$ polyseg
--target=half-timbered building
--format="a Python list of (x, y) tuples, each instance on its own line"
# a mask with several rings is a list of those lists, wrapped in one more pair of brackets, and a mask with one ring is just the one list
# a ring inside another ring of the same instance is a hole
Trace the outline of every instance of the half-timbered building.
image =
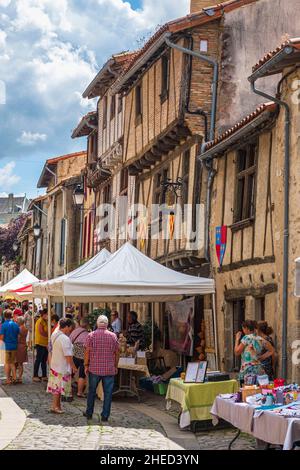
[[(220, 352), (224, 369), (228, 371), (239, 370), (239, 361), (234, 355), (234, 334), (241, 329), (243, 319), (266, 320), (274, 330), (275, 347), (279, 354), (277, 373), (286, 375), (295, 381), (299, 380), (299, 364), (293, 358), (300, 331), (299, 300), (294, 296), (295, 282), (295, 259), (300, 254), (299, 229), (299, 160), (298, 156), (299, 134), (299, 82), (300, 40), (290, 40), (269, 54), (254, 67), (254, 73), (250, 78), (252, 82), (261, 77), (272, 77), (277, 74), (278, 88), (277, 97), (287, 104), (280, 106), (273, 102), (265, 103), (226, 132), (207, 145), (202, 159), (213, 159), (215, 174), (213, 189), (211, 222), (210, 229), (212, 263), (217, 293), (217, 308)], [(287, 109), (289, 109), (289, 130), (287, 126)], [(286, 317), (284, 312), (286, 299)]]

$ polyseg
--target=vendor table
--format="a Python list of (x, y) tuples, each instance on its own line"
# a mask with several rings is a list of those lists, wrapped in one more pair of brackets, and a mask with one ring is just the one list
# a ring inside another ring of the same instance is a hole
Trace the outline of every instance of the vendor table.
[(224, 393), (235, 393), (238, 389), (238, 383), (236, 380), (232, 380), (216, 382), (209, 382), (193, 384), (185, 383), (180, 379), (171, 379), (168, 388), (166, 396), (168, 410), (171, 406), (171, 399), (177, 402), (181, 405), (182, 411), (179, 423), (181, 429), (190, 425), (192, 421), (198, 421), (211, 420), (212, 418), (210, 412), (211, 407), (217, 395)]
[(276, 414), (269, 410), (257, 410), (246, 403), (236, 403), (231, 399), (225, 399), (221, 397), (216, 397), (210, 413), (214, 416), (213, 422), (217, 425), (218, 417), (230, 423), (239, 430), (238, 434), (228, 447), (231, 448), (232, 443), (237, 439), (241, 431), (248, 433), (257, 439), (265, 442), (271, 444), (283, 446), (283, 450), (291, 450), (295, 442), (300, 440), (300, 418), (289, 418)]
[[(119, 373), (119, 382), (118, 389), (112, 394), (115, 395), (122, 393), (128, 394), (136, 397), (140, 400), (139, 391), (137, 386), (136, 379), (142, 376), (151, 377), (147, 366), (145, 365), (131, 364), (133, 365), (118, 365)], [(98, 397), (102, 400), (103, 398), (103, 393), (102, 384), (100, 383), (98, 387), (97, 392)]]

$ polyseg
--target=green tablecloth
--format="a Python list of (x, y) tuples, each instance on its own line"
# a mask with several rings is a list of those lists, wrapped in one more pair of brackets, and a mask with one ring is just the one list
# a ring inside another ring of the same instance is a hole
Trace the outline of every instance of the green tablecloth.
[(212, 419), (210, 411), (215, 399), (219, 394), (232, 393), (237, 392), (239, 387), (237, 381), (233, 380), (217, 382), (207, 382), (199, 384), (186, 384), (180, 379), (171, 379), (168, 388), (166, 396), (166, 400), (173, 400), (177, 402), (181, 405), (183, 414), (185, 414), (188, 421), (199, 421)]

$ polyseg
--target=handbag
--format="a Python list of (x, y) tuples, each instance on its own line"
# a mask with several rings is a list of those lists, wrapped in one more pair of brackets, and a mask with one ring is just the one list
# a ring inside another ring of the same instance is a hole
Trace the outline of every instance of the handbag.
[(73, 356), (78, 359), (84, 359), (84, 357), (85, 347), (83, 343), (75, 343), (75, 341), (79, 338), (81, 334), (85, 332), (86, 331), (82, 331), (74, 338), (73, 343)]

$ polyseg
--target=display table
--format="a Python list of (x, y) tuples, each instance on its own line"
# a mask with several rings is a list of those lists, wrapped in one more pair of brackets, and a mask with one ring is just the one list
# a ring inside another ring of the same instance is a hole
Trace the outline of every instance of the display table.
[[(131, 364), (133, 365), (120, 365), (119, 363), (118, 368), (119, 372), (118, 377), (119, 381), (117, 390), (112, 394), (115, 395), (123, 393), (135, 396), (139, 399), (139, 391), (137, 385), (137, 378), (142, 377), (151, 377), (147, 366), (145, 365)], [(100, 400), (104, 399), (103, 398), (103, 394), (102, 383), (100, 383), (97, 389), (97, 394)]]
[(179, 424), (181, 429), (182, 428), (189, 426), (192, 421), (198, 421), (211, 420), (212, 418), (210, 413), (211, 407), (217, 395), (224, 393), (235, 393), (238, 389), (238, 382), (234, 380), (215, 382), (208, 382), (196, 384), (192, 384), (184, 383), (182, 379), (171, 379), (168, 388), (166, 396), (167, 404), (167, 409), (170, 409), (172, 400), (175, 401), (181, 405), (182, 411)]
[[(217, 425), (218, 417), (230, 423), (239, 430), (237, 435), (234, 440), (238, 438), (240, 431), (250, 434), (257, 439), (265, 442), (271, 444), (283, 446), (284, 451), (292, 449), (295, 442), (300, 440), (300, 418), (287, 418), (267, 410), (257, 410), (246, 403), (236, 403), (230, 399), (225, 399), (221, 397), (216, 397), (210, 413), (214, 416), (213, 423)], [(230, 448), (233, 442), (232, 440)]]

